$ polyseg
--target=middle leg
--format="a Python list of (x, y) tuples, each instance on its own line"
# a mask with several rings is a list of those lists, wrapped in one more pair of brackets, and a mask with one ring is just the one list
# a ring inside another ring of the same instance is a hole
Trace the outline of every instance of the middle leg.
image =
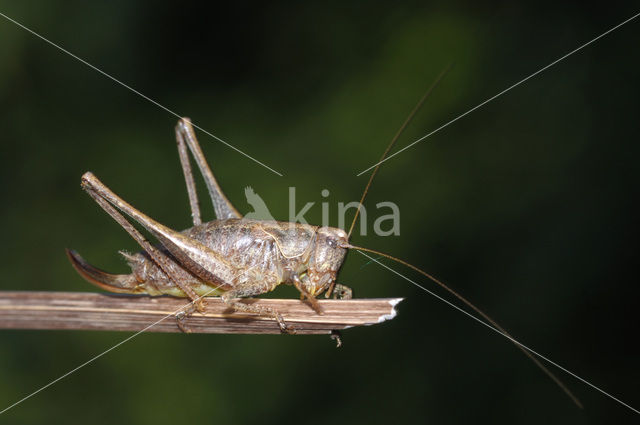
[(263, 283), (246, 282), (223, 294), (221, 298), (224, 302), (235, 310), (259, 314), (262, 316), (270, 316), (276, 320), (282, 333), (294, 334), (295, 330), (292, 326), (286, 324), (281, 314), (276, 310), (272, 308), (261, 306), (257, 306), (243, 303), (238, 300), (240, 298), (253, 296), (262, 294), (269, 291), (270, 285)]

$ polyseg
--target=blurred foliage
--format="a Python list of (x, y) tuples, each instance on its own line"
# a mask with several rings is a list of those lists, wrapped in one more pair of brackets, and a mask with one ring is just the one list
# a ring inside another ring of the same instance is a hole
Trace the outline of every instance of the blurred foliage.
[[(322, 201), (330, 203), (332, 224), (337, 225), (337, 203), (357, 200), (367, 178), (354, 175), (376, 162), (391, 137), (429, 84), (450, 61), (455, 65), (399, 142), (399, 149), (638, 12), (630, 8), (541, 3), (407, 2), (396, 4), (361, 2), (194, 3), (186, 2), (0, 2), (0, 11), (284, 174), (281, 178), (200, 132), (202, 146), (229, 198), (242, 211), (248, 211), (242, 188), (251, 185), (279, 219), (288, 219), (288, 187), (295, 186), (298, 206), (315, 201), (308, 221), (320, 223)], [(385, 163), (368, 199), (369, 235), (354, 237), (354, 243), (390, 252), (439, 276), (488, 312), (524, 342), (638, 408), (639, 404), (636, 335), (638, 204), (639, 21), (630, 23)], [(558, 371), (587, 407), (581, 412), (511, 344), (399, 278), (351, 252), (339, 277), (361, 297), (404, 296), (397, 319), (383, 325), (344, 332), (345, 347), (337, 351), (328, 337), (142, 335), (2, 415), (3, 423), (305, 423), (316, 424), (406, 422), (455, 423), (622, 423), (636, 418), (632, 412)], [(177, 229), (189, 226), (188, 204), (173, 138), (175, 117), (0, 17), (0, 126), (3, 150), (1, 166), (2, 290), (93, 291), (69, 266), (62, 248), (72, 246), (101, 268), (123, 272), (127, 269), (115, 251), (137, 247), (79, 188), (79, 175), (90, 169), (125, 199), (160, 221)], [(126, 337), (121, 333), (3, 331), (0, 354), (0, 410)], [(401, 236), (381, 239), (371, 232), (376, 202), (393, 201), (401, 207)], [(390, 266), (431, 288), (429, 283), (385, 259)], [(273, 295), (296, 296), (289, 287)]]

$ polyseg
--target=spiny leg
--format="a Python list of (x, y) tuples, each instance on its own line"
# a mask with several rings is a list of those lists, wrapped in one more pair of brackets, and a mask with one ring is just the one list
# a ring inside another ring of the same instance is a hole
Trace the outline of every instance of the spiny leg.
[(343, 343), (342, 340), (342, 336), (339, 330), (332, 330), (330, 334), (330, 338), (336, 342), (336, 348), (338, 348), (342, 347)]
[(316, 298), (307, 291), (303, 286), (299, 276), (296, 273), (293, 277), (294, 286), (301, 294), (301, 299), (306, 298), (311, 306), (318, 314), (322, 315), (323, 311)]
[(185, 166), (189, 161), (184, 148), (184, 143), (186, 142), (203, 176), (213, 203), (214, 209), (217, 219), (238, 218), (243, 218), (240, 214), (226, 197), (222, 191), (213, 174), (206, 160), (195, 135), (191, 122), (188, 118), (182, 118), (178, 123), (176, 127), (176, 137), (179, 148), (180, 158), (187, 183), (190, 201), (195, 225), (195, 214), (194, 205), (196, 205), (199, 220), (199, 209), (197, 206), (197, 197), (190, 165)]
[(270, 316), (276, 320), (282, 333), (295, 334), (295, 330), (291, 325), (287, 325), (278, 311), (272, 308), (247, 304), (238, 301), (238, 298), (249, 297), (262, 294), (268, 291), (264, 283), (244, 283), (225, 293), (220, 297), (224, 302), (235, 310), (254, 313), (264, 316)]
[[(329, 298), (333, 295), (333, 299), (351, 299), (353, 294), (352, 289), (344, 285), (336, 283), (335, 279), (325, 293), (325, 298)], [(339, 330), (332, 330), (330, 335), (331, 339), (336, 340), (336, 347), (339, 348), (343, 345), (342, 337)]]
[(187, 318), (197, 310), (197, 307), (191, 302), (186, 308), (182, 309), (177, 313), (175, 314), (176, 324), (180, 330), (184, 333), (192, 333), (191, 329), (187, 326), (185, 322)]
[(98, 205), (114, 219), (128, 234), (148, 253), (151, 258), (162, 270), (194, 303), (198, 303), (197, 308), (202, 311), (204, 308), (204, 301), (194, 292), (192, 288), (182, 282), (172, 271), (169, 258), (155, 247), (120, 213), (103, 197), (102, 191), (83, 176), (82, 182), (84, 190), (95, 200)]
[(190, 162), (188, 155), (187, 146), (184, 139), (183, 134), (179, 129), (180, 125), (179, 123), (175, 130), (179, 156), (185, 179), (192, 214), (192, 218), (194, 226), (198, 225), (202, 223), (200, 210), (194, 178)]
[(91, 189), (92, 193), (102, 200), (126, 214), (141, 225), (154, 236), (173, 257), (180, 266), (204, 282), (225, 290), (231, 289), (231, 283), (237, 274), (242, 271), (228, 262), (225, 258), (202, 243), (180, 232), (175, 231), (154, 220), (136, 209), (115, 194), (91, 173), (87, 172), (82, 177), (83, 187)]

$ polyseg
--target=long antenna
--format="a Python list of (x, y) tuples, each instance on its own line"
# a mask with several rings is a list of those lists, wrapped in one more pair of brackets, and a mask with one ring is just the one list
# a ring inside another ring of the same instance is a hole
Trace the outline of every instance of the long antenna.
[(343, 247), (372, 253), (383, 256), (401, 264), (421, 274), (437, 284), (460, 300), (466, 305), (482, 317), (501, 333), (509, 339), (532, 361), (562, 389), (572, 400), (579, 408), (584, 408), (579, 399), (569, 390), (561, 380), (557, 377), (527, 350), (523, 347), (502, 327), (494, 320), (464, 297), (436, 278), (428, 273), (405, 261), (387, 254), (374, 250), (362, 247), (354, 246), (349, 244)]
[(435, 89), (442, 79), (449, 71), (453, 67), (450, 63), (439, 75), (434, 82), (427, 90), (408, 116), (387, 147), (377, 165), (371, 175), (365, 188), (359, 203), (352, 223), (348, 233), (348, 238), (350, 237), (362, 207), (365, 198), (372, 183), (373, 179), (377, 173), (382, 161), (383, 161), (404, 130), (413, 118), (424, 102), (434, 89)]

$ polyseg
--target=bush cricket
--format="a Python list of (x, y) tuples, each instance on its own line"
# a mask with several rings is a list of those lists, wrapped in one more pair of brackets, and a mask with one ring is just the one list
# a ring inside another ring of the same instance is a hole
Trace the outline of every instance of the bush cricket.
[[(580, 402), (563, 383), (491, 318), (468, 300), (428, 273), (400, 259), (378, 251), (349, 244), (349, 239), (373, 179), (381, 164), (376, 165), (365, 187), (349, 231), (338, 228), (316, 226), (299, 223), (245, 219), (227, 199), (212, 172), (202, 152), (189, 119), (181, 118), (175, 129), (180, 161), (185, 178), (192, 216), (193, 226), (181, 232), (170, 229), (137, 210), (114, 193), (89, 171), (81, 177), (81, 186), (101, 207), (133, 237), (144, 251), (132, 254), (121, 252), (131, 268), (131, 274), (110, 274), (92, 266), (72, 250), (66, 250), (70, 261), (82, 277), (93, 284), (109, 292), (187, 297), (193, 301), (192, 307), (203, 312), (205, 295), (217, 295), (234, 310), (253, 313), (274, 318), (283, 333), (296, 333), (278, 311), (239, 302), (239, 298), (255, 296), (272, 291), (281, 283), (292, 284), (318, 313), (323, 313), (315, 298), (322, 293), (327, 297), (351, 298), (351, 289), (335, 281), (348, 249), (355, 249), (383, 256), (412, 269), (436, 283), (477, 313), (501, 333), (508, 338), (546, 374), (581, 408)], [(208, 222), (202, 222), (189, 151), (204, 178), (214, 208), (216, 219)], [(425, 100), (447, 72), (448, 67), (437, 78), (408, 116), (382, 155), (383, 160)], [(160, 242), (154, 246), (128, 221), (125, 215), (140, 225)], [(184, 331), (189, 331), (181, 323), (185, 315), (176, 316), (178, 326)]]

